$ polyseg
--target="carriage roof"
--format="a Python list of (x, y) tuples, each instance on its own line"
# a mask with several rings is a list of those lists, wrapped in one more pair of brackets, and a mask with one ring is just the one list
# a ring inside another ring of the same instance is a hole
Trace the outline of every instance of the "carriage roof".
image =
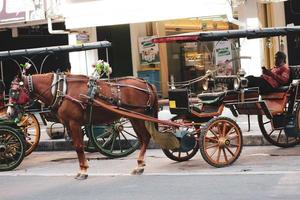
[(233, 30), (217, 31), (195, 32), (180, 34), (161, 37), (158, 37), (154, 39), (153, 40), (154, 43), (161, 43), (182, 42), (186, 42), (209, 41), (218, 41), (226, 39), (233, 39), (244, 38), (251, 39), (269, 37), (281, 36), (285, 36), (292, 33), (300, 33), (300, 26), (296, 26), (298, 27), (288, 27), (266, 28), (257, 29), (239, 30)]
[(106, 48), (111, 46), (111, 43), (107, 41), (99, 41), (97, 42), (87, 43), (75, 45), (66, 45), (58, 46), (44, 47), (38, 48), (22, 49), (18, 50), (2, 51), (0, 53), (0, 59), (5, 58), (19, 56), (35, 55), (40, 54), (48, 54), (62, 52), (69, 52), (82, 51), (96, 49), (102, 48)]

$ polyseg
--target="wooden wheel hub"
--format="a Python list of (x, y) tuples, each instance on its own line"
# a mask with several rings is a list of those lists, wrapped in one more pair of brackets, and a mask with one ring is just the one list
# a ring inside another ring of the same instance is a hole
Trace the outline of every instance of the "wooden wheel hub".
[(124, 129), (123, 125), (118, 123), (116, 123), (114, 127), (114, 130), (118, 132), (122, 132)]
[(231, 145), (230, 144), (230, 140), (224, 137), (220, 137), (218, 141), (220, 147), (223, 147)]

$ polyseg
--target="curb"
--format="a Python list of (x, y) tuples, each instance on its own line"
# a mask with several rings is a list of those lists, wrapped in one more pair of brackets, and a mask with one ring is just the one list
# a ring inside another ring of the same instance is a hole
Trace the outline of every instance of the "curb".
[[(73, 151), (74, 149), (71, 143), (71, 141), (59, 140), (51, 140), (47, 141), (40, 141), (36, 151)], [(270, 143), (265, 140), (262, 135), (245, 135), (247, 136), (243, 136), (243, 146), (263, 146), (270, 145)], [(151, 140), (149, 145), (148, 148), (149, 149), (160, 149), (159, 145), (156, 144)]]

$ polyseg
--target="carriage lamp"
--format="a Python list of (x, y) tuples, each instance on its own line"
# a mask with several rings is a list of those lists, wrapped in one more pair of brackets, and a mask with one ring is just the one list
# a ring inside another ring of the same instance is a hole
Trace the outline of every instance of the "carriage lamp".
[(213, 90), (215, 87), (215, 80), (211, 77), (210, 77), (204, 81), (202, 85), (202, 86), (205, 91), (209, 90)]
[(239, 83), (240, 88), (244, 88), (248, 86), (248, 81), (245, 77), (245, 73), (246, 74), (244, 70), (242, 69), (240, 69), (237, 74), (238, 75)]
[(212, 77), (212, 71), (209, 70), (207, 71), (205, 76), (207, 77), (203, 83), (202, 86), (205, 91), (210, 90), (212, 90), (215, 86), (215, 81)]
[(240, 86), (240, 81), (237, 77), (235, 80), (234, 78), (234, 84), (233, 82), (234, 90), (238, 90)]
[(248, 81), (245, 77), (241, 77), (240, 80), (240, 87), (242, 88), (246, 88), (248, 85)]

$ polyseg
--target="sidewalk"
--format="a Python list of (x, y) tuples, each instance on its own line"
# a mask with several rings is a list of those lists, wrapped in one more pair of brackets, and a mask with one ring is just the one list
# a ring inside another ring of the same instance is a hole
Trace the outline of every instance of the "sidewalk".
[[(246, 146), (256, 146), (269, 145), (269, 144), (263, 137), (260, 131), (259, 126), (257, 120), (257, 116), (250, 116), (250, 130), (249, 132), (248, 121), (247, 116), (242, 115), (236, 118), (235, 118), (231, 116), (231, 118), (235, 120), (237, 122), (241, 129), (243, 136), (243, 144)], [(58, 151), (73, 150), (73, 148), (70, 142), (71, 141), (67, 141), (64, 139), (60, 139), (54, 140), (49, 138), (48, 134), (46, 132), (46, 125), (45, 127), (41, 121), (40, 120), (41, 131), (41, 136), (40, 140), (39, 145), (36, 150), (39, 151)], [(152, 139), (148, 148), (151, 149), (155, 149), (159, 148), (159, 146), (153, 143)], [(39, 117), (40, 116), (36, 115), (38, 118), (40, 121)], [(85, 138), (85, 141), (87, 141), (87, 138)]]

